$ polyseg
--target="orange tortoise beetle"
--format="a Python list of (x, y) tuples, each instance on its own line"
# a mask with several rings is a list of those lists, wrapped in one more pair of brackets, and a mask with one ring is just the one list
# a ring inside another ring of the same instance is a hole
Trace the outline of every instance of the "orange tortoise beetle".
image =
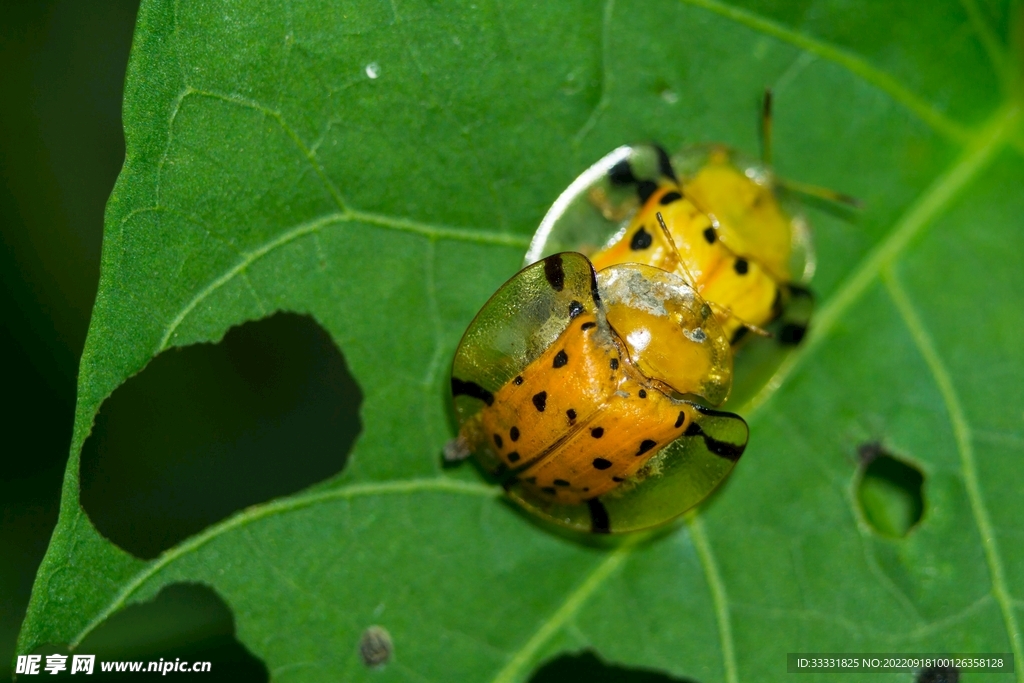
[(572, 252), (552, 255), (522, 270), (498, 290), (469, 326), (457, 351), (452, 372), (452, 389), (460, 428), (459, 447), (475, 453), (485, 469), (501, 479), (512, 499), (541, 518), (575, 529), (601, 533), (630, 531), (657, 525), (697, 504), (730, 472), (746, 446), (748, 429), (741, 417), (702, 406), (692, 396), (716, 405), (726, 398), (732, 382), (732, 353), (723, 329), (709, 306), (677, 275), (643, 264), (616, 264), (596, 273), (588, 258)]

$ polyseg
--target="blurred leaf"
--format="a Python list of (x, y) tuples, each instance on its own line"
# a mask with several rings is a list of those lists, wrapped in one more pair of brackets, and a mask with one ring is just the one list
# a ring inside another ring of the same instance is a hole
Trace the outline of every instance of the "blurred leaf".
[[(1024, 380), (1024, 309), (1022, 153), (1014, 57), (1008, 56), (1009, 8), (972, 2), (852, 6), (836, 0), (760, 1), (741, 9), (711, 0), (543, 4), (312, 2), (280, 5), (241, 1), (142, 6), (126, 86), (127, 161), (108, 206), (100, 290), (81, 367), (78, 408), (60, 521), (38, 576), (19, 651), (47, 642), (76, 644), (109, 615), (180, 580), (211, 584), (234, 610), (240, 638), (279, 680), (521, 680), (556, 652), (592, 647), (608, 660), (708, 681), (783, 679), (787, 651), (1014, 652), (1022, 663), (1020, 624), (1024, 582), (1020, 481), (1024, 473), (1024, 419), (1018, 399)], [(716, 139), (756, 154), (757, 102), (764, 85), (774, 86), (777, 106), (775, 156), (782, 175), (855, 194), (868, 206), (856, 223), (811, 209), (819, 250), (817, 325), (803, 348), (747, 410), (752, 444), (729, 484), (696, 517), (660, 536), (601, 549), (553, 536), (515, 513), (469, 466), (443, 472), (438, 453), (451, 432), (445, 399), (448, 363), (461, 332), (486, 297), (516, 270), (529, 236), (551, 201), (581, 170), (619, 143), (657, 139), (670, 147)], [(78, 505), (78, 454), (102, 400), (164, 348), (220, 339), (229, 327), (282, 308), (312, 314), (336, 340), (364, 393), (363, 432), (342, 475), (310, 491), (245, 510), (146, 563), (131, 557), (99, 536)], [(925, 518), (904, 540), (878, 538), (856, 512), (857, 445), (874, 438), (909, 458), (924, 472)], [(388, 629), (396, 649), (382, 672), (365, 669), (357, 652), (362, 632), (373, 623)]]

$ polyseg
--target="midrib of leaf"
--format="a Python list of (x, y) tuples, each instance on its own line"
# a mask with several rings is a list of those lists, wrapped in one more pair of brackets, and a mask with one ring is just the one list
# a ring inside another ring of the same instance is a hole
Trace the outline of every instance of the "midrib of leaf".
[(310, 492), (251, 507), (207, 529), (163, 553), (132, 578), (109, 604), (101, 611), (68, 643), (72, 650), (101, 623), (124, 606), (133, 594), (160, 571), (183, 556), (193, 552), (222, 535), (266, 518), (321, 504), (359, 497), (404, 494), (428, 491), (444, 492), (485, 497), (497, 497), (500, 492), (499, 488), (477, 483), (464, 482), (446, 477), (427, 478), (373, 482), (349, 485), (324, 491)]
[[(932, 338), (891, 266), (887, 265), (882, 276), (888, 292), (919, 351), (926, 363), (943, 398), (955, 437), (960, 458), (962, 475), (989, 569), (993, 594), (1000, 608), (1016, 662), (1024, 662), (1024, 647), (1014, 611), (1013, 600), (1008, 588), (1003, 560), (978, 478), (970, 426), (952, 378), (939, 353)], [(1024, 667), (1016, 666), (1017, 682), (1024, 682)]]

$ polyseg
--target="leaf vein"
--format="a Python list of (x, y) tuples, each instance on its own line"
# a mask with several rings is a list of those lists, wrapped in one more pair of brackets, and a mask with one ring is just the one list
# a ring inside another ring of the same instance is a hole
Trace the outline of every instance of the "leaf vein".
[(647, 536), (637, 536), (627, 540), (597, 563), (587, 577), (570, 593), (559, 607), (540, 623), (536, 631), (508, 661), (492, 680), (492, 683), (510, 683), (520, 679), (525, 670), (530, 666), (540, 649), (564, 626), (575, 617), (586, 602), (603, 583), (616, 571), (632, 552), (639, 541)]
[[(896, 631), (882, 631), (872, 624), (870, 637), (877, 642), (902, 643), (912, 643), (959, 624), (980, 611), (993, 600), (992, 592), (986, 592), (967, 606), (954, 614), (925, 623), (911, 631), (902, 630)], [(812, 609), (781, 608), (733, 601), (731, 606), (735, 611), (764, 615), (777, 619), (789, 618), (810, 621), (821, 621), (841, 628), (854, 638), (863, 639), (867, 637), (861, 626), (838, 614)]]
[(194, 91), (187, 84), (184, 89), (177, 95), (171, 108), (167, 123), (168, 129), (167, 141), (165, 146), (157, 163), (155, 175), (154, 192), (156, 207), (160, 207), (161, 184), (162, 180), (163, 170), (171, 151), (174, 137), (173, 133), (175, 122), (181, 110), (182, 105), (185, 99)]
[(986, 52), (990, 62), (1004, 89), (1008, 86), (1010, 77), (1007, 68), (1007, 58), (1003, 48), (995, 34), (982, 14), (975, 0), (960, 0), (961, 5), (967, 14), (973, 30)]
[(713, 12), (756, 31), (788, 43), (838, 65), (890, 95), (896, 102), (900, 103), (933, 129), (948, 138), (961, 143), (967, 142), (971, 136), (966, 128), (937, 111), (926, 101), (890, 75), (873, 66), (862, 58), (842, 48), (800, 33), (754, 13), (714, 0), (682, 0), (682, 2)]
[(1007, 106), (995, 115), (983, 132), (946, 171), (939, 175), (898, 221), (888, 235), (871, 250), (816, 314), (807, 339), (798, 350), (788, 356), (768, 383), (740, 411), (751, 421), (789, 377), (818, 347), (848, 308), (857, 302), (884, 267), (896, 260), (919, 234), (958, 197), (960, 193), (990, 162), (1012, 135), (1020, 114), (1019, 106)]
[(445, 239), (503, 246), (526, 247), (529, 241), (514, 235), (489, 233), (429, 225), (410, 220), (354, 210), (341, 213), (332, 213), (294, 226), (254, 249), (242, 254), (238, 262), (199, 291), (175, 316), (168, 325), (158, 345), (155, 353), (166, 350), (174, 334), (188, 315), (203, 301), (254, 263), (273, 251), (303, 236), (316, 233), (324, 228), (334, 224), (357, 221), (396, 231), (420, 235), (433, 239)]
[(431, 358), (421, 382), (421, 386), (428, 388), (433, 384), (436, 373), (441, 364), (444, 352), (444, 338), (437, 297), (437, 290), (435, 273), (436, 267), (436, 240), (430, 239), (427, 243), (427, 251), (424, 261), (424, 273), (428, 314), (432, 323), (434, 340), (434, 348)]
[(188, 94), (213, 99), (238, 106), (252, 109), (273, 120), (285, 133), (300, 152), (319, 178), (335, 203), (341, 211), (346, 211), (347, 207), (343, 197), (337, 187), (317, 160), (315, 153), (304, 143), (296, 131), (287, 121), (280, 111), (270, 108), (257, 101), (237, 95), (220, 93), (213, 91), (190, 88)]
[(702, 522), (698, 514), (695, 512), (686, 516), (686, 521), (707, 581), (713, 604), (719, 633), (726, 683), (739, 683), (734, 640), (731, 628), (730, 610), (725, 586)]
[(128, 599), (143, 585), (160, 571), (174, 562), (227, 532), (242, 528), (262, 519), (317, 505), (351, 498), (431, 491), (445, 492), (486, 497), (495, 497), (501, 494), (499, 488), (476, 483), (463, 482), (445, 477), (430, 477), (417, 479), (397, 480), (354, 484), (324, 491), (313, 491), (259, 505), (252, 506), (207, 529), (166, 551), (146, 566), (128, 582), (117, 596), (103, 609), (70, 641), (69, 646), (73, 649), (102, 622), (125, 605)]
[[(907, 594), (881, 566), (876, 555), (871, 532), (865, 527), (865, 523), (858, 519), (855, 524), (858, 532), (861, 548), (868, 570), (885, 592), (892, 598), (894, 603), (898, 605), (917, 622), (922, 623), (926, 621), (922, 616), (916, 606)], [(856, 508), (856, 503), (852, 501), (851, 510)]]
[[(979, 481), (971, 431), (958, 391), (930, 333), (923, 323), (907, 293), (891, 268), (886, 268), (883, 278), (887, 290), (922, 357), (925, 361), (942, 396), (951, 423), (960, 457), (962, 475), (989, 569), (993, 594), (1001, 610), (1004, 623), (1016, 661), (1024, 661), (1024, 645), (1006, 579), (1004, 563)], [(1017, 667), (1017, 681), (1024, 681), (1024, 668)]]
[(240, 272), (240, 276), (254, 300), (260, 312), (261, 316), (266, 316), (269, 312), (262, 299), (247, 273), (244, 269)]
[(156, 349), (156, 354), (167, 348), (172, 337), (185, 318), (203, 301), (254, 263), (275, 249), (295, 240), (300, 237), (314, 232), (329, 224), (342, 221), (344, 216), (340, 214), (331, 214), (297, 226), (280, 234), (276, 238), (265, 243), (258, 248), (244, 254), (234, 266), (212, 281), (192, 298), (171, 321), (167, 327)]

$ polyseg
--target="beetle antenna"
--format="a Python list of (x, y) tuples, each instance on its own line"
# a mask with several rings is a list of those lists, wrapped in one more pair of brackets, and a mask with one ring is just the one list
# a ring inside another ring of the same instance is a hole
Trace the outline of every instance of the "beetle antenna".
[(656, 215), (657, 220), (671, 252), (676, 261), (676, 270), (680, 271), (690, 286), (696, 290), (697, 288), (696, 280), (686, 267), (684, 263), (675, 241), (662, 216), (660, 210)]
[[(689, 285), (700, 294), (695, 279), (685, 266), (675, 241), (664, 220), (661, 212), (657, 212), (656, 217), (663, 234), (677, 263), (676, 269), (681, 272)], [(771, 333), (760, 327), (747, 322), (735, 315), (730, 308), (719, 305), (712, 302), (707, 302), (718, 315), (724, 319), (734, 318), (743, 326), (758, 335), (771, 338)]]
[(708, 304), (719, 318), (723, 321), (734, 319), (750, 331), (759, 336), (769, 338), (774, 336), (772, 333), (758, 326), (744, 320), (733, 313), (730, 308), (713, 302), (707, 301)]

